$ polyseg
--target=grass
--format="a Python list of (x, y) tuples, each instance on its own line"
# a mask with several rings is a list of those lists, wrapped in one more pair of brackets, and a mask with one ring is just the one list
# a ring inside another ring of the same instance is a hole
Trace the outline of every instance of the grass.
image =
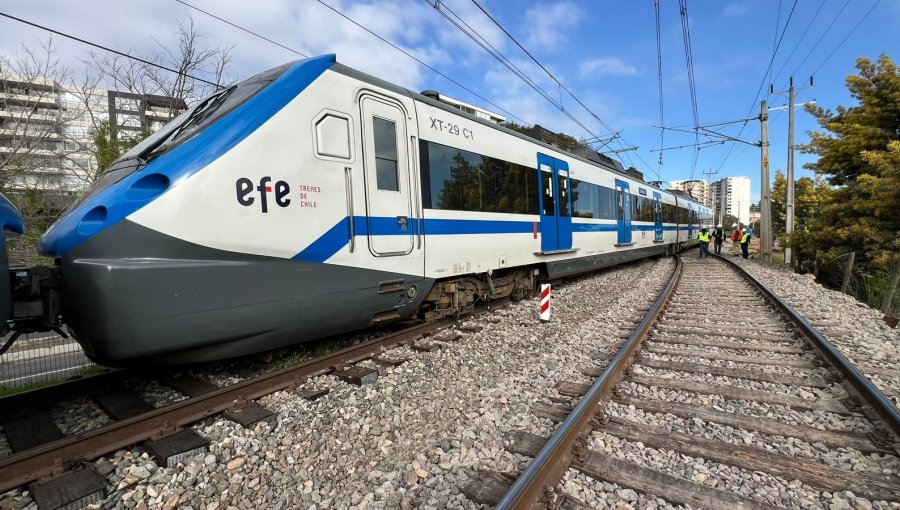
[(6, 397), (25, 392), (39, 389), (61, 383), (62, 381), (45, 381), (17, 386), (0, 386), (0, 398)]
[(37, 382), (24, 385), (8, 386), (0, 386), (0, 398), (60, 384), (76, 379), (85, 378), (104, 373), (109, 371), (108, 368), (93, 364), (82, 369), (80, 374), (64, 379), (59, 379)]

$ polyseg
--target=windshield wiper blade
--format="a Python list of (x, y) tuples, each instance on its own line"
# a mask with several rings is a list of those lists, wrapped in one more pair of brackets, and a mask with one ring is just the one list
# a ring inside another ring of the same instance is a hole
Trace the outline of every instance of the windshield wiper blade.
[(224, 89), (209, 96), (196, 106), (192, 114), (168, 136), (143, 151), (138, 156), (143, 158), (144, 155), (151, 155), (159, 149), (165, 148), (181, 134), (187, 127), (192, 125), (200, 116), (206, 110), (229, 92), (234, 89), (234, 85), (230, 88)]

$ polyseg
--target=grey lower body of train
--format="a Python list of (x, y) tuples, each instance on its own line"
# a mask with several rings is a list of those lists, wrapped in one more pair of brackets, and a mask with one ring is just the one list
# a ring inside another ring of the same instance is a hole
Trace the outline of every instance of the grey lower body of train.
[(69, 251), (62, 259), (62, 310), (68, 327), (93, 361), (110, 366), (190, 363), (242, 356), (367, 327), (379, 322), (379, 317), (404, 318), (415, 312), (434, 280), (415, 276), (334, 265), (237, 253), (204, 247), (162, 234), (126, 220), (100, 233)]

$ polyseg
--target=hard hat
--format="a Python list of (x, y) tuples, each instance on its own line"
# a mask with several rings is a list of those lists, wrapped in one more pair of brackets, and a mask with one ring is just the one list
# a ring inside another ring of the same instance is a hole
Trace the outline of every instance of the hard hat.
[(718, 224), (717, 227), (718, 228), (722, 228), (722, 224)]
[(738, 227), (738, 225), (736, 222), (734, 225), (733, 223), (733, 227)]

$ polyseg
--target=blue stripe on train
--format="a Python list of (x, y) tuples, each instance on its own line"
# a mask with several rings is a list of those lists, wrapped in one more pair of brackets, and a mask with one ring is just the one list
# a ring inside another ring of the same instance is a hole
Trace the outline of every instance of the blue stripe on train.
[[(539, 232), (541, 223), (529, 221), (449, 219), (425, 219), (422, 231), (428, 235), (458, 235), (493, 234), (534, 233), (536, 224)], [(305, 260), (315, 262), (324, 262), (349, 243), (350, 225), (349, 218), (345, 217), (301, 252), (291, 258), (298, 260)], [(415, 220), (408, 221), (406, 230), (402, 228), (395, 217), (376, 217), (354, 216), (353, 221), (353, 232), (355, 236), (417, 235), (419, 230), (419, 222)], [(592, 232), (617, 232), (617, 224), (572, 223), (573, 232), (587, 233)], [(653, 231), (657, 228), (653, 225), (632, 225), (632, 231)], [(663, 231), (688, 230), (672, 225), (663, 225)]]

